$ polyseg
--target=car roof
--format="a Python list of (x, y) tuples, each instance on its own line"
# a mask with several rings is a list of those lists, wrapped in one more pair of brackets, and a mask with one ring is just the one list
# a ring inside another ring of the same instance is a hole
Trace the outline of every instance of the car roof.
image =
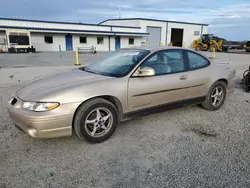
[(129, 50), (127, 51), (132, 50), (149, 50), (151, 54), (152, 53), (157, 52), (163, 50), (175, 49), (186, 50), (191, 51), (202, 56), (208, 60), (210, 61), (213, 60), (211, 57), (209, 57), (206, 55), (198, 51), (193, 50), (195, 49), (189, 48), (180, 47), (172, 46), (159, 46), (153, 47), (143, 46), (139, 46), (137, 47), (123, 48), (119, 50)]
[[(186, 49), (186, 48), (181, 47), (169, 46), (159, 46), (155, 47), (143, 46), (139, 46), (137, 47), (124, 48), (121, 50), (148, 50), (152, 52), (160, 51), (161, 50), (176, 49)], [(189, 50), (193, 51), (192, 50), (192, 49), (188, 49)]]

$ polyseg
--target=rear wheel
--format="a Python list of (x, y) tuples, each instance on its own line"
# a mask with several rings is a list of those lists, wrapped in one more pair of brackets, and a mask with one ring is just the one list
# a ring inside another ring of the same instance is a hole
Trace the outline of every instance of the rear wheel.
[(203, 51), (203, 45), (202, 44), (198, 44), (197, 48), (195, 49), (198, 51)]
[(80, 139), (85, 139), (90, 142), (94, 143), (98, 143), (102, 142), (106, 140), (113, 135), (114, 132), (116, 128), (118, 121), (118, 113), (116, 107), (110, 102), (104, 99), (100, 98), (96, 98), (88, 101), (80, 106), (76, 113), (73, 125), (75, 132)]
[(225, 101), (226, 97), (226, 84), (224, 82), (220, 81), (218, 81), (211, 87), (207, 95), (205, 100), (202, 104), (203, 107), (208, 110), (213, 111), (220, 109), (223, 105)]

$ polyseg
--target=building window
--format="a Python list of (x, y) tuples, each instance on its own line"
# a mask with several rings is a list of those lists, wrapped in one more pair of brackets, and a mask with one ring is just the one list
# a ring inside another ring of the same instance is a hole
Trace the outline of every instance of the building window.
[(104, 44), (104, 38), (102, 37), (97, 37), (97, 44)]
[(194, 35), (196, 36), (200, 36), (200, 31), (194, 31)]
[(29, 45), (29, 36), (23, 36), (13, 35), (9, 35), (9, 40), (10, 44), (26, 45)]
[(81, 35), (80, 40), (81, 45), (82, 44), (86, 44), (87, 42), (87, 37), (82, 37)]
[(129, 38), (129, 45), (134, 45), (134, 38)]
[(54, 43), (53, 42), (53, 37), (51, 36), (44, 36), (44, 39), (45, 43), (50, 44)]

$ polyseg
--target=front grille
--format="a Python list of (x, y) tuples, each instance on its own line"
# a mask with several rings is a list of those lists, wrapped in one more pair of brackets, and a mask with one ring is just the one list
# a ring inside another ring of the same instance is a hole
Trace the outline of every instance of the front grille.
[(11, 102), (12, 105), (15, 105), (17, 101), (16, 97), (15, 99), (14, 97), (13, 100)]

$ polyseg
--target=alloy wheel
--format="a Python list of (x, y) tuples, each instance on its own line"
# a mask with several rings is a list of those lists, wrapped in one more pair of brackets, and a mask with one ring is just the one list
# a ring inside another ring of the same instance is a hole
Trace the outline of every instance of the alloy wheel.
[(108, 133), (112, 126), (113, 122), (113, 116), (111, 112), (106, 108), (102, 108), (97, 108), (93, 110), (88, 114), (86, 119), (85, 122), (85, 129), (88, 134), (92, 137), (99, 137), (103, 136)]
[(224, 96), (224, 92), (222, 87), (218, 86), (217, 88), (216, 86), (212, 92), (211, 97), (212, 102), (211, 100), (213, 106), (215, 106), (215, 107), (220, 105), (223, 100)]

